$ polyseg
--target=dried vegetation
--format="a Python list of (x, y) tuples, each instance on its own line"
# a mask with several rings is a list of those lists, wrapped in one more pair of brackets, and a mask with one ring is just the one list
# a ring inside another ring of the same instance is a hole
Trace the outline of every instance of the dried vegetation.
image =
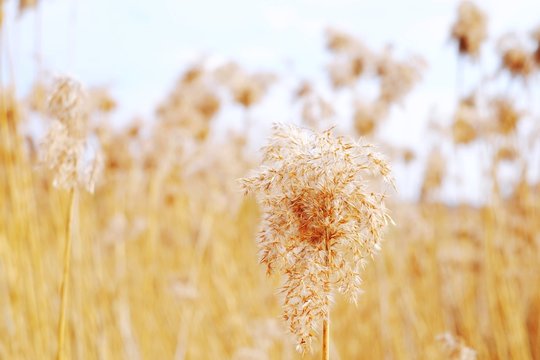
[[(424, 152), (393, 147), (381, 141), (382, 126), (388, 126), (393, 108), (406, 105), (407, 98), (421, 79), (425, 65), (418, 56), (401, 57), (391, 50), (375, 51), (351, 35), (332, 28), (326, 38), (330, 61), (327, 71), (331, 93), (323, 95), (311, 81), (303, 81), (292, 95), (302, 126), (284, 125), (276, 127), (257, 173), (248, 172), (256, 167), (248, 130), (220, 136), (216, 122), (225, 107), (238, 107), (244, 115), (263, 102), (277, 77), (271, 74), (250, 72), (233, 63), (211, 68), (203, 61), (187, 69), (159, 104), (152, 119), (136, 119), (123, 128), (113, 127), (107, 118), (119, 104), (104, 87), (85, 89), (71, 79), (38, 79), (25, 100), (4, 83), (0, 93), (0, 359), (49, 359), (58, 354), (70, 359), (298, 359), (310, 343), (320, 342), (320, 323), (331, 313), (330, 354), (333, 359), (540, 359), (540, 186), (538, 182), (539, 118), (526, 98), (529, 91), (536, 88), (540, 63), (540, 30), (525, 35), (533, 42), (502, 40), (494, 52), (500, 59), (492, 74), (456, 98), (456, 110), (427, 130)], [(469, 1), (460, 6), (450, 35), (457, 45), (457, 56), (472, 57), (479, 63), (488, 45), (485, 14)], [(390, 176), (386, 162), (361, 140), (377, 144), (377, 150), (391, 155), (388, 162), (408, 174), (423, 168), (415, 200), (405, 200), (394, 194), (383, 207), (384, 188), (379, 179)], [(478, 172), (485, 201), (475, 204), (445, 202), (444, 195), (464, 172)], [(339, 116), (332, 99), (342, 93), (350, 94), (350, 122), (327, 131)], [(51, 131), (39, 140), (25, 132), (32, 118)], [(371, 98), (358, 95), (365, 80), (377, 84)], [(33, 11), (38, 1), (19, 1), (20, 13)], [(258, 196), (259, 203), (241, 193), (236, 179), (243, 178), (244, 189)], [(254, 129), (259, 124), (247, 115), (239, 129)], [(89, 189), (95, 193), (80, 191), (75, 213), (70, 190)], [(476, 166), (461, 166), (462, 155), (477, 159)], [(397, 224), (382, 234), (389, 212)], [(514, 178), (509, 182), (501, 175), (510, 168)], [(501, 90), (500, 82), (512, 84), (512, 91)], [(57, 330), (63, 312), (65, 331)], [(66, 259), (65, 244), (69, 238), (72, 244)], [(264, 269), (283, 276), (266, 276)]]

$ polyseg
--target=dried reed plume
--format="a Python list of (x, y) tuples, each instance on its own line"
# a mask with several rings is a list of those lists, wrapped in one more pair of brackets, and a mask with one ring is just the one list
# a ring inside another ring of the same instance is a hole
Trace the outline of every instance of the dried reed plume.
[(436, 150), (431, 152), (427, 160), (425, 173), (421, 188), (420, 199), (423, 202), (428, 200), (429, 195), (431, 195), (433, 191), (441, 187), (446, 174), (446, 167), (445, 169), (446, 160), (445, 159), (439, 150)]
[(479, 123), (480, 117), (475, 103), (474, 98), (469, 97), (461, 100), (454, 115), (454, 121), (452, 127), (453, 140), (455, 144), (468, 144), (474, 141), (478, 136), (478, 132), (475, 125)]
[(88, 116), (85, 101), (86, 97), (79, 83), (70, 78), (61, 78), (56, 81), (52, 95), (49, 101), (49, 111), (51, 116), (55, 118), (42, 144), (42, 154), (41, 162), (54, 172), (53, 185), (58, 188), (72, 190), (80, 186), (92, 193), (101, 170), (101, 158), (98, 152), (91, 163), (85, 162), (85, 149), (88, 132)]
[(451, 30), (451, 37), (458, 43), (458, 50), (461, 55), (468, 56), (472, 58), (477, 58), (479, 55), (481, 46), (487, 37), (487, 33), (486, 29), (487, 25), (487, 19), (484, 13), (473, 3), (469, 1), (463, 1), (460, 5), (458, 11), (458, 17)]
[(112, 96), (109, 91), (106, 87), (97, 87), (89, 90), (89, 107), (94, 111), (99, 112), (104, 114), (112, 112), (118, 106), (115, 100)]
[(270, 144), (263, 149), (264, 155), (262, 168), (252, 176), (241, 180), (245, 193), (255, 193), (264, 212), (263, 222), (258, 241), (261, 262), (265, 265), (269, 274), (276, 271), (286, 276), (281, 291), (283, 295), (283, 316), (297, 340), (297, 350), (304, 352), (311, 348), (312, 337), (323, 322), (323, 357), (328, 354), (328, 337), (330, 305), (334, 289), (348, 296), (355, 303), (360, 293), (361, 273), (367, 258), (373, 256), (380, 247), (383, 228), (391, 220), (384, 205), (384, 194), (368, 191), (366, 179), (371, 175), (378, 175), (388, 182), (392, 182), (388, 165), (370, 146), (341, 137), (333, 137), (331, 130), (317, 133), (290, 125), (275, 125)]
[(353, 122), (356, 132), (361, 136), (372, 136), (376, 131), (380, 123), (387, 117), (388, 111), (388, 104), (384, 102), (378, 101), (371, 103), (364, 103), (358, 100), (355, 104), (355, 109)]
[(513, 161), (517, 159), (519, 155), (518, 151), (514, 146), (510, 145), (507, 145), (500, 147), (495, 154), (494, 159), (494, 163), (496, 164), (504, 161), (509, 162)]
[(269, 89), (272, 84), (276, 79), (275, 75), (263, 72), (251, 73), (251, 74), (244, 71), (235, 63), (228, 63), (215, 70), (215, 76), (217, 80), (229, 90), (235, 102), (247, 109), (260, 102)]
[(494, 116), (496, 121), (495, 131), (502, 135), (507, 135), (511, 134), (515, 132), (522, 115), (520, 111), (515, 108), (511, 101), (503, 97), (499, 97), (492, 100), (492, 104)]
[(376, 65), (376, 73), (380, 80), (380, 84), (379, 101), (389, 104), (399, 103), (413, 88), (417, 84), (421, 78), (421, 73), (426, 65), (425, 61), (420, 57), (416, 56), (404, 61), (395, 60), (392, 56), (391, 52), (388, 48), (379, 58)]
[[(206, 140), (210, 132), (212, 121), (222, 106), (220, 99), (210, 85), (211, 80), (210, 76), (201, 69), (190, 69), (180, 78), (175, 87), (165, 100), (158, 106), (157, 113), (160, 120), (160, 126), (165, 129), (168, 134), (180, 131), (199, 141)], [(177, 135), (173, 135), (177, 139)]]
[(29, 9), (34, 8), (37, 6), (38, 1), (36, 0), (19, 0), (18, 8), (19, 10), (19, 14), (22, 14), (25, 10)]
[(351, 35), (340, 30), (333, 28), (328, 28), (326, 31), (326, 45), (329, 51), (335, 54), (356, 55), (363, 54), (370, 57), (368, 50), (363, 43)]
[(351, 35), (335, 29), (329, 29), (326, 31), (327, 43), (327, 48), (335, 57), (332, 62), (328, 65), (328, 72), (333, 86), (337, 89), (345, 87), (352, 87), (363, 73), (365, 73), (367, 69), (371, 67), (374, 60), (374, 57), (370, 50), (361, 42)]
[(522, 46), (518, 44), (510, 46), (502, 50), (501, 58), (501, 67), (505, 69), (509, 72), (512, 77), (519, 77), (523, 80), (527, 80), (531, 76), (534, 71), (535, 64), (533, 56)]
[(503, 69), (513, 78), (519, 78), (526, 83), (533, 74), (535, 70), (535, 53), (524, 44), (522, 39), (518, 38), (514, 33), (509, 33), (500, 37), (497, 42), (497, 48), (500, 58), (500, 65), (499, 74)]

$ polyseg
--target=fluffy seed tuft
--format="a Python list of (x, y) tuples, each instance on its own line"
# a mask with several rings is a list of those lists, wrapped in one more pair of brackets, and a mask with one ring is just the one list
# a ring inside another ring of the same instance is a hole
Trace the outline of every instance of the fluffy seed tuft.
[(54, 172), (53, 186), (65, 189), (72, 189), (78, 186), (82, 186), (90, 192), (94, 191), (95, 184), (101, 173), (103, 161), (99, 152), (95, 153), (93, 158), (89, 163), (85, 157), (86, 142), (88, 134), (87, 124), (88, 118), (85, 101), (86, 96), (80, 83), (70, 78), (63, 77), (56, 80), (52, 94), (49, 101), (49, 113), (55, 118), (42, 144), (41, 162)]
[(331, 130), (317, 133), (290, 125), (275, 125), (270, 144), (264, 148), (264, 163), (256, 174), (241, 180), (245, 192), (257, 194), (264, 216), (258, 242), (261, 262), (266, 265), (268, 273), (279, 272), (285, 278), (281, 291), (283, 295), (283, 316), (292, 332), (296, 337), (298, 350), (303, 352), (309, 349), (314, 334), (328, 314), (333, 290), (347, 295), (354, 303), (361, 291), (361, 272), (367, 258), (372, 257), (379, 249), (383, 228), (391, 220), (384, 205), (384, 194), (369, 191), (367, 179), (374, 174), (392, 183), (389, 166), (380, 155), (372, 151), (372, 147), (341, 137), (334, 137)]

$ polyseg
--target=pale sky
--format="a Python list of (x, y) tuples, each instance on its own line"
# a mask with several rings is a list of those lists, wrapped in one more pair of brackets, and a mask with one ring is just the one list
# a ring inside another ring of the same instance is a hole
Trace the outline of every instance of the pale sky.
[[(108, 85), (121, 106), (114, 117), (118, 121), (126, 121), (136, 114), (151, 118), (156, 103), (166, 95), (185, 66), (205, 55), (216, 61), (234, 60), (247, 68), (273, 71), (284, 76), (280, 86), (287, 87), (301, 78), (311, 78), (322, 82), (326, 81), (323, 69), (329, 58), (324, 48), (324, 29), (330, 26), (345, 30), (361, 38), (371, 49), (382, 50), (386, 44), (394, 44), (397, 54), (420, 54), (427, 60), (428, 66), (421, 83), (403, 105), (392, 116), (392, 133), (385, 135), (394, 142), (405, 145), (417, 144), (423, 141), (423, 126), (430, 113), (445, 114), (454, 109), (456, 90), (456, 60), (455, 49), (448, 39), (449, 29), (456, 16), (457, 0), (374, 0), (370, 1), (334, 0), (231, 0), (227, 1), (191, 0), (41, 0), (38, 11), (31, 11), (20, 17), (16, 15), (16, 2), (8, 0), (2, 48), (10, 54), (11, 68), (7, 69), (8, 62), (4, 55), (4, 78), (14, 77), (18, 92), (21, 96), (27, 91), (37, 70), (36, 47), (41, 50), (43, 68), (54, 74), (71, 74), (87, 85)], [(540, 0), (478, 0), (477, 4), (489, 14), (489, 33), (493, 40), (483, 48), (484, 68), (493, 67), (495, 63), (493, 38), (510, 31), (526, 37), (532, 28), (540, 25)], [(286, 121), (290, 98), (275, 90), (257, 115), (269, 121)], [(472, 77), (478, 71), (469, 70)]]

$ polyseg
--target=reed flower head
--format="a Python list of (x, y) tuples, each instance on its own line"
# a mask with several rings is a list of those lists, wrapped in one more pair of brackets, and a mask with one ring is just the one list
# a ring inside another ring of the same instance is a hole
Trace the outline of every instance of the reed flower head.
[(523, 40), (512, 33), (508, 33), (499, 38), (497, 42), (497, 48), (500, 58), (500, 69), (505, 71), (512, 77), (521, 79), (526, 84), (535, 71), (535, 55), (527, 45), (523, 41)]
[(93, 193), (94, 187), (102, 167), (102, 160), (98, 151), (89, 163), (85, 158), (86, 139), (88, 134), (87, 124), (88, 118), (85, 100), (86, 96), (80, 84), (72, 79), (63, 77), (56, 80), (49, 102), (49, 113), (57, 119), (52, 123), (42, 145), (42, 156), (41, 161), (54, 172), (53, 185), (60, 188), (71, 189), (81, 185), (89, 191)]
[(372, 136), (377, 129), (379, 124), (387, 117), (388, 111), (388, 104), (384, 102), (378, 101), (371, 103), (364, 103), (360, 101), (355, 102), (354, 123), (354, 127), (357, 133), (362, 136)]
[(480, 119), (474, 98), (467, 97), (461, 100), (454, 115), (454, 121), (452, 127), (452, 133), (454, 144), (468, 144), (474, 141), (478, 136), (476, 125)]
[(22, 14), (25, 10), (29, 9), (34, 8), (37, 6), (38, 1), (36, 0), (19, 0), (18, 8), (19, 10), (19, 14)]
[(160, 120), (160, 127), (173, 137), (177, 137), (174, 133), (181, 132), (201, 142), (207, 139), (210, 133), (212, 125), (212, 121), (221, 108), (221, 103), (215, 91), (211, 85), (211, 81), (210, 74), (204, 73), (203, 69), (197, 70), (191, 69), (180, 78), (175, 87), (163, 102), (157, 107), (157, 114)]
[(463, 1), (460, 5), (458, 11), (458, 17), (451, 31), (451, 36), (458, 44), (458, 49), (460, 54), (469, 56), (473, 58), (477, 58), (480, 52), (481, 45), (487, 37), (487, 19), (485, 14), (473, 3), (469, 1)]
[(333, 86), (337, 89), (341, 88), (354, 86), (356, 82), (372, 65), (374, 57), (370, 50), (359, 40), (351, 35), (336, 29), (327, 29), (326, 33), (328, 50), (334, 55), (334, 59), (327, 67), (329, 76)]
[(360, 53), (368, 53), (367, 49), (363, 43), (359, 40), (353, 36), (347, 33), (335, 28), (329, 28), (325, 30), (326, 40), (326, 46), (332, 53), (337, 54), (356, 55)]
[(379, 58), (376, 65), (376, 73), (380, 80), (380, 84), (379, 101), (384, 102), (390, 105), (402, 101), (405, 97), (414, 87), (420, 81), (422, 71), (426, 66), (425, 62), (422, 58), (417, 56), (403, 61), (397, 60), (392, 57), (390, 49), (388, 49)]
[(245, 72), (236, 63), (228, 63), (215, 70), (215, 76), (217, 80), (229, 90), (235, 103), (240, 105), (247, 109), (260, 102), (269, 89), (272, 84), (277, 78), (274, 74), (264, 72), (250, 73)]
[(501, 67), (505, 69), (509, 72), (511, 76), (515, 77), (519, 77), (526, 81), (533, 73), (535, 65), (535, 59), (524, 47), (517, 45), (503, 49), (501, 56)]
[(373, 256), (380, 247), (383, 228), (391, 220), (384, 205), (384, 194), (368, 190), (368, 178), (374, 174), (392, 183), (390, 169), (384, 160), (367, 145), (341, 137), (333, 137), (331, 130), (317, 133), (290, 125), (275, 125), (270, 144), (264, 148), (263, 166), (252, 176), (241, 180), (246, 193), (255, 193), (264, 212), (263, 222), (258, 241), (261, 262), (266, 266), (268, 273), (278, 272), (284, 275), (284, 283), (281, 290), (283, 295), (283, 315), (291, 331), (296, 337), (298, 350), (304, 351), (309, 348), (315, 331), (329, 312), (333, 289), (348, 296), (354, 302), (360, 293), (361, 271), (369, 257)]
[(496, 120), (495, 131), (502, 135), (509, 135), (515, 132), (523, 114), (514, 105), (511, 101), (503, 97), (498, 97), (492, 100), (493, 114)]
[(434, 192), (434, 190), (438, 189), (442, 186), (444, 179), (446, 175), (446, 160), (440, 151), (437, 149), (430, 153), (426, 164), (426, 168), (421, 188), (420, 199), (422, 201), (427, 201), (429, 196)]

